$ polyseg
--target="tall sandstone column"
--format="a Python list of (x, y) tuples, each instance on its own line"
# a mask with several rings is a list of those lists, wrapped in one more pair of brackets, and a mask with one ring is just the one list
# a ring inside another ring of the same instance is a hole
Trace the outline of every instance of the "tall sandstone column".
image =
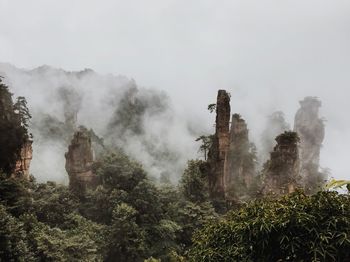
[(66, 164), (65, 168), (69, 176), (69, 186), (73, 191), (84, 192), (86, 188), (95, 187), (98, 183), (97, 176), (93, 173), (92, 169), (92, 165), (94, 161), (92, 147), (91, 143), (91, 139), (87, 131), (82, 130), (74, 132), (74, 136), (69, 146), (68, 151), (65, 155), (66, 160)]
[(219, 90), (217, 95), (216, 112), (216, 131), (213, 138), (212, 145), (209, 151), (208, 157), (208, 161), (210, 166), (209, 183), (209, 189), (211, 198), (216, 199), (225, 199), (225, 183), (224, 179), (225, 175), (225, 161), (226, 157), (229, 147), (229, 134), (230, 112), (230, 97), (228, 93), (224, 90)]
[(301, 170), (302, 183), (307, 191), (320, 185), (323, 179), (323, 174), (319, 172), (319, 168), (320, 152), (325, 134), (325, 129), (323, 121), (319, 116), (319, 109), (321, 106), (321, 102), (315, 97), (305, 97), (304, 100), (300, 101), (300, 107), (295, 116), (294, 132), (297, 132), (301, 139), (300, 148)]
[(255, 157), (251, 151), (251, 144), (249, 140), (248, 134), (249, 132), (245, 120), (238, 114), (233, 114), (232, 117), (230, 132), (229, 147), (226, 157), (225, 170), (225, 186), (226, 196), (229, 198), (238, 198), (247, 194), (248, 194), (248, 189), (252, 183), (253, 179), (255, 175)]
[(299, 138), (296, 132), (287, 131), (276, 137), (277, 145), (274, 147), (273, 152), (270, 153), (270, 160), (266, 163), (265, 168), (263, 171), (263, 193), (266, 194), (273, 193), (277, 195), (281, 195), (291, 193), (299, 186), (300, 174), (300, 165), (298, 149)]

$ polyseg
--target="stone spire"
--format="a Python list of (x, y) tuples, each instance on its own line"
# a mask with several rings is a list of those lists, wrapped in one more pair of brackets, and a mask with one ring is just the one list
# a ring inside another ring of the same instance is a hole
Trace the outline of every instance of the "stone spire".
[(298, 145), (300, 140), (296, 132), (287, 131), (280, 135), (276, 137), (277, 144), (274, 148), (270, 155), (270, 159), (265, 165), (263, 172), (263, 194), (273, 193), (279, 195), (281, 195), (293, 192), (298, 185), (300, 172), (300, 163), (299, 158)]
[(295, 116), (294, 131), (298, 133), (301, 141), (300, 146), (301, 172), (303, 186), (308, 190), (318, 186), (323, 181), (323, 175), (319, 171), (320, 152), (325, 134), (325, 129), (323, 121), (319, 116), (319, 109), (321, 106), (321, 102), (315, 97), (305, 97), (304, 100), (300, 101), (300, 107)]
[(209, 182), (209, 186), (210, 196), (215, 199), (224, 199), (225, 195), (224, 175), (225, 171), (225, 161), (227, 152), (229, 148), (229, 133), (230, 111), (230, 97), (228, 93), (224, 90), (219, 90), (217, 95), (216, 112), (216, 131), (213, 138), (212, 145), (209, 151), (208, 160), (210, 167)]
[(91, 145), (91, 139), (89, 134), (85, 129), (80, 129), (74, 133), (74, 136), (69, 146), (68, 151), (65, 155), (66, 160), (66, 164), (65, 168), (69, 176), (69, 184), (71, 189), (75, 191), (84, 191), (88, 187), (93, 187), (97, 185), (98, 181), (97, 176), (93, 173), (92, 169), (92, 165), (94, 161), (93, 156), (93, 151)]
[(229, 144), (229, 148), (228, 152), (226, 156), (225, 171), (225, 187), (226, 195), (230, 198), (234, 196), (239, 197), (247, 194), (248, 189), (252, 183), (253, 179), (255, 175), (255, 155), (251, 150), (252, 145), (249, 141), (248, 133), (249, 133), (245, 120), (238, 114), (233, 114), (231, 123)]

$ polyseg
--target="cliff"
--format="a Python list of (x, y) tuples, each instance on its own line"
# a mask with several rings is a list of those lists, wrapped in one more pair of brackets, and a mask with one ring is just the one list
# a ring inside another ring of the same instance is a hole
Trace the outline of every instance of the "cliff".
[(209, 171), (208, 169), (210, 195), (212, 199), (229, 199), (234, 201), (243, 197), (246, 197), (255, 177), (255, 173), (256, 157), (253, 144), (249, 142), (247, 125), (244, 119), (238, 114), (232, 115), (231, 127), (230, 124), (230, 95), (224, 90), (219, 90), (218, 93), (216, 107), (216, 128), (215, 133), (212, 137), (212, 141), (208, 156)]
[(321, 149), (325, 134), (325, 129), (323, 121), (319, 116), (319, 109), (321, 106), (321, 102), (315, 97), (305, 97), (304, 100), (300, 101), (300, 107), (295, 116), (295, 120), (294, 131), (298, 133), (301, 141), (300, 145), (301, 175), (302, 183), (306, 191), (312, 191), (322, 184), (324, 178), (323, 174), (319, 172), (320, 151)]
[(19, 158), (17, 159), (12, 177), (25, 178), (23, 179), (29, 180), (30, 170), (30, 165), (32, 158), (33, 154), (32, 145), (32, 141), (28, 140), (23, 146), (20, 151)]
[(21, 178), (29, 179), (29, 168), (32, 157), (32, 147), (31, 134), (28, 133), (28, 124), (31, 116), (26, 105), (27, 103), (24, 97), (17, 97), (15, 104), (12, 99), (12, 95), (9, 90), (8, 86), (2, 82), (2, 78), (0, 75), (0, 171), (3, 172), (9, 176)]
[(74, 133), (74, 136), (68, 148), (68, 152), (65, 154), (66, 162), (65, 168), (69, 176), (69, 184), (70, 188), (74, 191), (83, 191), (87, 188), (94, 187), (98, 184), (98, 180), (97, 176), (93, 173), (92, 169), (92, 165), (94, 161), (93, 153), (91, 145), (91, 139), (89, 134), (85, 129), (80, 129)]
[(248, 190), (252, 184), (253, 180), (255, 176), (255, 168), (256, 156), (252, 150), (252, 145), (249, 140), (248, 135), (249, 132), (245, 120), (241, 118), (240, 114), (233, 114), (232, 117), (230, 132), (229, 147), (226, 157), (225, 166), (225, 189), (227, 197), (232, 198), (243, 197), (248, 194)]
[(300, 175), (300, 166), (299, 153), (298, 148), (300, 140), (296, 132), (287, 131), (280, 135), (276, 137), (277, 144), (274, 148), (270, 155), (270, 159), (265, 165), (263, 172), (263, 190), (262, 190), (264, 194), (273, 193), (277, 195), (281, 195), (289, 193), (294, 192), (299, 185)]
[(214, 199), (224, 199), (225, 195), (224, 175), (225, 171), (225, 163), (226, 157), (229, 147), (229, 133), (230, 111), (230, 97), (228, 93), (224, 90), (219, 90), (217, 95), (216, 112), (216, 130), (213, 139), (211, 147), (208, 154), (209, 172), (209, 188), (210, 196)]

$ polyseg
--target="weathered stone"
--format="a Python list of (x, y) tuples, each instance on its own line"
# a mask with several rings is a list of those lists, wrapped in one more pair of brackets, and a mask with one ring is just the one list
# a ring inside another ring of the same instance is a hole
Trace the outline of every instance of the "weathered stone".
[(235, 197), (241, 197), (248, 194), (248, 189), (251, 185), (253, 181), (255, 174), (255, 157), (251, 150), (252, 145), (249, 141), (248, 133), (249, 133), (245, 120), (241, 118), (240, 114), (233, 114), (232, 117), (230, 132), (229, 149), (226, 156), (225, 167), (225, 186), (226, 196), (230, 198)]
[(209, 179), (209, 186), (210, 196), (214, 199), (224, 199), (225, 195), (224, 175), (225, 171), (225, 161), (227, 152), (229, 148), (229, 132), (230, 110), (230, 97), (228, 93), (224, 90), (219, 90), (218, 93), (216, 107), (216, 130), (208, 156), (208, 161), (210, 166)]
[(69, 176), (69, 182), (70, 188), (76, 191), (84, 190), (89, 187), (95, 187), (98, 183), (98, 179), (96, 175), (92, 172), (92, 166), (94, 162), (93, 151), (91, 145), (91, 139), (88, 132), (83, 129), (78, 130), (80, 131), (76, 131), (69, 147), (68, 151), (65, 155), (66, 160), (66, 164), (65, 168)]
[(301, 139), (300, 148), (301, 170), (301, 174), (302, 184), (307, 191), (321, 185), (324, 175), (319, 172), (320, 151), (321, 149), (325, 134), (325, 129), (323, 121), (319, 116), (319, 109), (321, 106), (321, 102), (315, 97), (307, 97), (300, 101), (301, 108), (296, 112), (295, 118), (294, 131), (297, 132)]
[(277, 195), (281, 195), (293, 192), (299, 185), (300, 173), (300, 163), (299, 158), (298, 145), (300, 140), (297, 133), (289, 131), (280, 135), (276, 137), (277, 144), (274, 148), (270, 155), (270, 159), (265, 165), (263, 172), (264, 179), (263, 184), (263, 194), (273, 193)]
[(32, 146), (32, 141), (27, 141), (23, 146), (20, 151), (20, 155), (19, 158), (16, 162), (14, 171), (12, 175), (12, 177), (21, 178), (25, 178), (23, 179), (29, 180), (30, 172), (30, 165), (32, 158), (33, 153)]
[(235, 201), (239, 199), (244, 198), (249, 194), (248, 190), (253, 182), (255, 175), (255, 166), (256, 162), (254, 148), (249, 141), (247, 124), (243, 118), (238, 114), (233, 114), (230, 128), (230, 96), (225, 90), (219, 90), (218, 93), (216, 107), (216, 132), (212, 137), (212, 141), (208, 156), (209, 172), (209, 188), (211, 199), (225, 199)]

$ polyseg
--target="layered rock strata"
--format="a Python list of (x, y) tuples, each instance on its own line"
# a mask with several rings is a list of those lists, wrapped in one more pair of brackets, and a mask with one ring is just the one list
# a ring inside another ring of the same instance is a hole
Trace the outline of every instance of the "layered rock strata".
[(91, 139), (89, 133), (82, 129), (75, 132), (67, 153), (65, 154), (66, 162), (65, 168), (69, 176), (69, 184), (70, 188), (76, 191), (83, 190), (87, 188), (95, 187), (98, 183), (98, 178), (93, 172), (92, 167), (94, 160), (93, 152), (91, 144)]
[(300, 166), (299, 153), (298, 149), (300, 140), (296, 132), (287, 131), (280, 135), (276, 137), (277, 144), (274, 148), (270, 155), (270, 159), (265, 165), (263, 172), (263, 193), (266, 194), (272, 193), (277, 195), (281, 195), (290, 193), (294, 192), (297, 187), (299, 187), (300, 177)]
[(20, 151), (19, 157), (17, 161), (16, 162), (14, 171), (12, 175), (12, 177), (21, 178), (25, 178), (23, 179), (29, 180), (30, 174), (30, 164), (33, 156), (32, 141), (27, 141), (23, 146)]
[(212, 144), (208, 154), (208, 162), (210, 166), (209, 175), (209, 191), (211, 198), (217, 199), (224, 199), (225, 195), (225, 180), (224, 182), (225, 166), (226, 157), (229, 147), (229, 135), (230, 113), (230, 97), (228, 93), (224, 90), (219, 90), (217, 95), (216, 112), (216, 129), (215, 133), (213, 137)]
[(242, 196), (246, 194), (248, 189), (251, 185), (253, 181), (255, 174), (255, 156), (251, 151), (252, 145), (249, 140), (248, 133), (249, 133), (247, 125), (244, 119), (243, 120), (239, 114), (233, 114), (232, 117), (230, 132), (229, 147), (226, 157), (225, 164), (225, 187), (226, 195), (234, 196)]

